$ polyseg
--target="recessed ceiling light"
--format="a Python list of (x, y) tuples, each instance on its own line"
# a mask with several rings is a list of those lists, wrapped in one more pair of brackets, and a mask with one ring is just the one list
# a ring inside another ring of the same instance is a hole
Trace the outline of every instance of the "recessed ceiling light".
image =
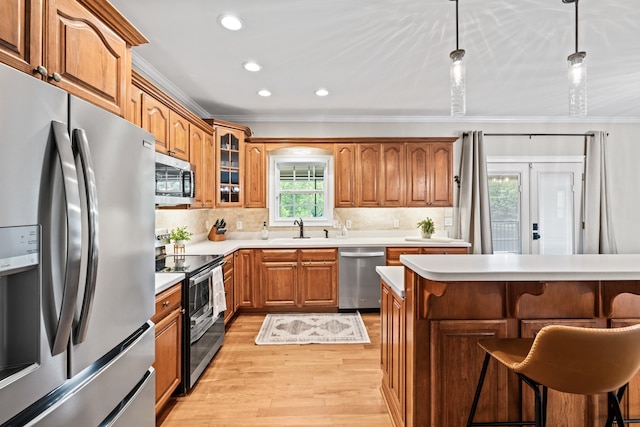
[(258, 94), (259, 95), (263, 97), (267, 97), (271, 96), (271, 92), (269, 90), (265, 89), (262, 89), (257, 92)]
[(248, 71), (255, 72), (260, 71), (262, 67), (258, 63), (250, 61), (243, 63), (243, 68)]
[(234, 16), (230, 15), (220, 15), (219, 20), (220, 24), (225, 28), (229, 30), (234, 31), (240, 30), (243, 26), (243, 25), (242, 21), (238, 18)]
[(329, 94), (328, 90), (327, 90), (323, 88), (316, 90), (315, 93), (318, 96), (323, 97), (328, 95)]

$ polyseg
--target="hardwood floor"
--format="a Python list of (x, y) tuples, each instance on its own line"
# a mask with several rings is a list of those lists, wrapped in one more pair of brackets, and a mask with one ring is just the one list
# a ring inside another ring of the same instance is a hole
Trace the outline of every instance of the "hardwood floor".
[(157, 425), (164, 427), (279, 426), (350, 426), (385, 427), (392, 425), (380, 391), (382, 374), (380, 368), (380, 314), (362, 313), (372, 344), (322, 345), (282, 345), (256, 346), (254, 341), (265, 315), (242, 315), (236, 318), (226, 333), (224, 344), (189, 396), (180, 398), (173, 398), (158, 418)]

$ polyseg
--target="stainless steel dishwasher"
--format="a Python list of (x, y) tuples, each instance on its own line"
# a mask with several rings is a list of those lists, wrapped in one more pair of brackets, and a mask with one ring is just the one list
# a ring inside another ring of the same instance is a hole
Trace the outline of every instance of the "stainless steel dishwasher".
[(385, 266), (385, 247), (344, 247), (339, 250), (339, 309), (344, 310), (357, 309), (362, 310), (380, 308), (381, 291), (380, 286), (380, 278), (375, 270), (376, 266)]

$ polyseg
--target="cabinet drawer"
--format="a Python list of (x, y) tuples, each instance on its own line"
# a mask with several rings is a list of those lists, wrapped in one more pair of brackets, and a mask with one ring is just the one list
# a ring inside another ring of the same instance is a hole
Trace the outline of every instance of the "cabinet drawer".
[(467, 254), (468, 251), (467, 248), (455, 247), (422, 247), (422, 254)]
[(336, 261), (337, 257), (337, 251), (336, 247), (331, 249), (300, 249), (301, 261)]
[(284, 261), (297, 262), (297, 249), (278, 249), (276, 250), (261, 250), (261, 255), (262, 261), (272, 262), (273, 261)]
[(420, 247), (413, 247), (397, 248), (389, 247), (386, 251), (387, 260), (399, 260), (400, 255), (407, 254), (421, 254)]
[(155, 313), (151, 320), (156, 324), (172, 311), (181, 307), (181, 294), (182, 288), (181, 284), (178, 284), (164, 291), (160, 294), (156, 296)]

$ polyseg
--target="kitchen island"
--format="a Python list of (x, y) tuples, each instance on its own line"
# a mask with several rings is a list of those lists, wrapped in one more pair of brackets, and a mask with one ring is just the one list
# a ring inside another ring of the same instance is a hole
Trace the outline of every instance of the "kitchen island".
[[(640, 322), (640, 255), (578, 255), (560, 256), (510, 255), (475, 255), (452, 257), (444, 255), (402, 255), (399, 260), (405, 265), (403, 283), (395, 285), (404, 289), (400, 337), (397, 345), (401, 354), (393, 360), (401, 366), (393, 366), (391, 371), (400, 373), (401, 377), (396, 383), (402, 386), (392, 400), (398, 405), (389, 405), (395, 424), (411, 426), (465, 426), (485, 352), (477, 344), (477, 338), (498, 337), (533, 337), (544, 325), (555, 324), (605, 328), (626, 326)], [(517, 377), (495, 363), (490, 364), (479, 404), (476, 421), (513, 421), (534, 419), (531, 391), (521, 388)], [(564, 394), (549, 391), (547, 424), (551, 426), (589, 427), (604, 425), (606, 420), (606, 396), (584, 396)], [(623, 414), (635, 417), (640, 416), (640, 375), (631, 382), (623, 403)]]

